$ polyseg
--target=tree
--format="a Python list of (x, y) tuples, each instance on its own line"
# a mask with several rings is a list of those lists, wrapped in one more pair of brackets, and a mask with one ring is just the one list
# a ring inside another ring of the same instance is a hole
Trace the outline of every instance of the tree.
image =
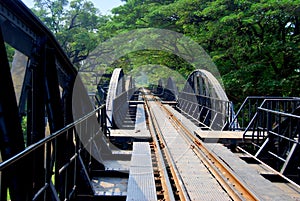
[[(181, 0), (171, 1), (149, 0), (127, 0), (125, 4), (112, 10), (114, 15), (107, 23), (105, 27), (111, 29), (111, 33), (117, 34), (139, 28), (152, 27), (168, 29), (185, 34), (201, 45), (212, 58), (218, 67), (222, 77), (227, 93), (231, 100), (241, 102), (247, 95), (260, 95), (299, 96), (300, 92), (300, 50), (299, 52), (300, 43), (299, 27), (300, 0), (256, 0), (252, 1), (246, 0), (214, 0), (210, 1), (198, 0)], [(150, 56), (144, 53), (135, 55), (141, 59), (132, 59), (133, 53), (127, 57), (132, 60), (137, 60), (146, 61)], [(159, 57), (160, 63), (165, 63), (170, 62), (170, 54), (163, 57)], [(190, 69), (183, 66), (178, 69), (181, 73), (186, 74)], [(135, 64), (130, 67), (134, 68)]]
[(101, 16), (99, 10), (94, 7), (93, 3), (87, 0), (82, 1), (80, 0), (71, 0), (70, 2), (67, 0), (34, 0), (35, 4), (33, 10), (38, 17), (43, 21), (48, 28), (52, 31), (71, 60), (77, 67), (79, 70), (80, 66), (80, 62), (88, 57), (89, 53), (98, 45), (100, 39), (98, 30), (99, 26), (107, 22), (108, 18), (104, 16)]
[(299, 1), (276, 1), (272, 0), (256, 1), (223, 1), (219, 0), (208, 3), (206, 8), (200, 12), (200, 17), (210, 16), (211, 19), (207, 20), (203, 27), (211, 34), (204, 38), (209, 41), (213, 41), (207, 47), (223, 75), (227, 92), (233, 100), (240, 100), (249, 95), (299, 96), (299, 83), (296, 78), (299, 78), (299, 15)]
[[(209, 1), (201, 0), (126, 0), (124, 4), (112, 10), (112, 15), (108, 17), (94, 17), (95, 12), (92, 5), (89, 6), (88, 1), (72, 0), (68, 8), (68, 1), (64, 0), (35, 0), (37, 10), (42, 18), (55, 34), (75, 63), (84, 59), (99, 40), (103, 41), (109, 38), (141, 28), (158, 28), (172, 30), (183, 34), (193, 39), (209, 54), (219, 69), (227, 93), (231, 100), (241, 102), (247, 95), (268, 95), (299, 96), (300, 92), (300, 35), (299, 20), (300, 0), (256, 0), (252, 1), (246, 0), (213, 0)], [(165, 65), (178, 71), (185, 76), (191, 72), (191, 66), (187, 65), (175, 56), (167, 52), (144, 51), (134, 52), (123, 56), (110, 67), (120, 66), (129, 71), (138, 72), (136, 68), (148, 61), (152, 64)], [(188, 45), (177, 42), (173, 44), (165, 44), (154, 33), (151, 38), (157, 38), (156, 42), (169, 47), (170, 51), (187, 49)], [(185, 56), (194, 55), (187, 51)], [(106, 53), (112, 50), (106, 49), (102, 52)], [(145, 35), (143, 41), (150, 36)], [(96, 26), (97, 30), (91, 29)]]

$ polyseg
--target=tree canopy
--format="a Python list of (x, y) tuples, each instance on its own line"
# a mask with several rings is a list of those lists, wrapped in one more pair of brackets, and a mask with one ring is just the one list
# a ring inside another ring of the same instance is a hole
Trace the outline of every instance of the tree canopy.
[[(123, 5), (112, 9), (111, 16), (101, 16), (96, 8), (89, 1), (71, 0), (35, 0), (35, 11), (54, 33), (74, 63), (84, 59), (99, 42), (135, 30), (145, 28), (156, 28), (170, 30), (183, 34), (199, 44), (210, 56), (218, 68), (220, 73), (227, 93), (230, 99), (234, 101), (240, 101), (249, 95), (299, 96), (300, 92), (300, 34), (300, 15), (300, 0), (212, 0), (208, 1), (202, 0), (125, 0)], [(138, 72), (138, 68), (146, 64), (166, 66), (181, 73), (185, 77), (192, 71), (191, 66), (177, 56), (165, 51), (142, 50), (142, 51), (132, 52), (118, 59), (111, 67), (123, 67), (126, 71)], [(176, 42), (172, 47), (181, 49), (185, 47)], [(153, 77), (158, 77), (159, 71), (155, 71)]]
[(52, 31), (72, 62), (79, 68), (80, 68), (79, 62), (87, 58), (90, 52), (97, 46), (100, 41), (99, 32), (99, 26), (106, 23), (108, 19), (107, 17), (101, 15), (99, 10), (93, 5), (93, 3), (87, 0), (81, 1), (83, 0), (34, 0), (34, 6), (33, 10), (38, 17), (43, 21), (48, 28)]
[[(133, 29), (149, 27), (153, 27), (167, 29), (182, 33), (191, 38), (202, 46), (211, 57), (217, 66), (221, 74), (226, 91), (232, 100), (240, 100), (249, 95), (299, 96), (300, 88), (300, 43), (299, 26), (300, 4), (300, 0), (258, 0), (254, 1), (242, 0), (214, 0), (210, 1), (198, 0), (171, 0), (167, 1), (151, 0), (127, 0), (125, 4), (112, 10), (114, 15), (111, 20), (107, 22), (106, 27), (111, 28), (111, 32), (116, 34)], [(169, 60), (171, 57), (163, 57), (162, 60)]]

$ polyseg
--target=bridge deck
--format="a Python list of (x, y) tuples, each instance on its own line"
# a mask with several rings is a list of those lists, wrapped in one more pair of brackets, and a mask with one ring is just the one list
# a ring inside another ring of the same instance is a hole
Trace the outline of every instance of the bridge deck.
[(129, 178), (128, 181), (127, 196), (126, 201), (154, 200), (153, 201), (157, 200), (155, 184), (152, 164), (150, 147), (148, 142), (135, 142), (133, 145), (133, 153), (131, 161)]
[(139, 131), (140, 130), (146, 130), (147, 128), (146, 122), (146, 118), (144, 109), (144, 105), (142, 104), (138, 104), (137, 107), (136, 114), (135, 129), (135, 130)]
[(196, 155), (190, 147), (190, 145), (182, 138), (178, 132), (168, 120), (168, 118), (159, 106), (154, 103), (150, 103), (157, 122), (158, 122), (160, 128), (164, 139), (165, 139), (166, 147), (169, 151), (175, 163), (177, 169), (185, 186), (186, 192), (191, 200), (231, 200), (227, 194)]
[(296, 200), (300, 199), (300, 192), (291, 196), (287, 195), (284, 191), (279, 188), (273, 183), (262, 176), (262, 174), (266, 172), (261, 172), (252, 165), (247, 163), (221, 144), (211, 143), (213, 144), (206, 144), (207, 147), (214, 153), (223, 161), (226, 161), (226, 163), (234, 172), (239, 178), (248, 185), (255, 194), (259, 196), (261, 200), (279, 200), (277, 201), (286, 200)]
[[(187, 118), (182, 114), (170, 106), (167, 106), (168, 110), (182, 122), (186, 127), (189, 130), (202, 140), (207, 147), (219, 158), (223, 161), (225, 161), (227, 166), (234, 171), (235, 174), (244, 182), (245, 182), (256, 195), (263, 200), (300, 200), (300, 190), (284, 184), (286, 182), (280, 183), (274, 183), (267, 179), (262, 176), (266, 173), (270, 175), (270, 170), (266, 170), (260, 171), (257, 165), (247, 163), (241, 158), (236, 154), (235, 154), (222, 144), (216, 142), (224, 142), (224, 139), (228, 140), (239, 141), (242, 136), (243, 132), (217, 131), (204, 131), (200, 129), (195, 125)], [(182, 157), (184, 152), (179, 147), (178, 152), (174, 152), (174, 157), (178, 156)], [(181, 157), (179, 161), (183, 161), (185, 165), (192, 161), (192, 157), (187, 161), (185, 161)], [(176, 149), (173, 142), (171, 145), (171, 149)], [(176, 136), (176, 140), (173, 141), (178, 141), (178, 140)], [(162, 113), (157, 111), (156, 113)], [(166, 122), (162, 120), (162, 118), (161, 121)]]
[(190, 132), (194, 133), (194, 131), (201, 129), (198, 127), (191, 121), (178, 111), (173, 108), (173, 107), (169, 105), (165, 105), (168, 110), (173, 112), (172, 113), (172, 114), (183, 123)]
[(156, 193), (156, 188), (154, 180), (153, 168), (152, 163), (150, 146), (148, 142), (134, 142), (132, 151), (131, 160), (105, 160), (104, 163), (105, 167), (105, 171), (95, 172), (99, 175), (92, 178), (92, 183), (95, 196), (110, 196), (111, 199), (120, 199), (126, 197), (127, 200), (157, 200)]
[(117, 138), (121, 139), (122, 138), (124, 139), (133, 138), (133, 140), (137, 141), (141, 140), (145, 141), (149, 141), (151, 140), (151, 136), (149, 130), (147, 130), (146, 119), (144, 108), (144, 105), (139, 103), (145, 103), (140, 101), (137, 105), (135, 121), (135, 125), (134, 130), (124, 129), (115, 129), (111, 130), (111, 132), (110, 136), (113, 138)]

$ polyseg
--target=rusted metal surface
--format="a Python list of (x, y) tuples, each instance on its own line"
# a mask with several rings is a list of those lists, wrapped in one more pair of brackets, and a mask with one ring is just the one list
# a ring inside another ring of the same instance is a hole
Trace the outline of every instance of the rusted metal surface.
[[(160, 139), (163, 144), (170, 154), (169, 159), (176, 162), (172, 164), (176, 167), (170, 167), (177, 170), (176, 178), (183, 183), (179, 188), (183, 189), (183, 192), (187, 192), (183, 199), (192, 199), (199, 198), (199, 196), (204, 196), (203, 192), (205, 192), (205, 196), (209, 195), (211, 197), (203, 197), (204, 200), (211, 198), (211, 199), (228, 200), (232, 199), (237, 200), (258, 200), (259, 198), (250, 190), (225, 166), (207, 149), (203, 145), (199, 140), (195, 138), (194, 134), (187, 130), (176, 117), (174, 117), (162, 104), (152, 101), (148, 103), (150, 108), (155, 111), (153, 113), (159, 127), (162, 137), (165, 140)], [(204, 186), (200, 192), (198, 187), (193, 190), (192, 185), (200, 186), (208, 185), (212, 187), (214, 182), (217, 182), (213, 192), (204, 191)], [(194, 179), (199, 175), (213, 175), (212, 179), (206, 178), (207, 179), (202, 178)], [(205, 173), (196, 172), (200, 169), (199, 164), (203, 165), (203, 170)], [(190, 175), (196, 175), (191, 178)], [(150, 100), (154, 100), (153, 96)], [(216, 190), (219, 188), (221, 189), (220, 191)], [(221, 190), (225, 188), (225, 191)], [(221, 186), (218, 185), (220, 182)]]
[(259, 198), (242, 182), (233, 174), (231, 170), (230, 170), (209, 150), (205, 146), (201, 141), (197, 138), (184, 126), (182, 124), (176, 117), (174, 117), (170, 111), (163, 107), (167, 113), (169, 117), (173, 120), (175, 126), (184, 132), (186, 140), (190, 143), (192, 143), (191, 146), (194, 151), (205, 165), (218, 181), (230, 196), (233, 200), (244, 200), (242, 199), (251, 200), (259, 200)]
[[(162, 188), (160, 192), (157, 192), (159, 197), (161, 195), (166, 200), (174, 201), (175, 199), (172, 188), (172, 185), (170, 181), (171, 180), (168, 174), (167, 167), (166, 169), (167, 163), (167, 162), (163, 154), (161, 149), (159, 140), (157, 135), (160, 135), (157, 131), (157, 122), (153, 121), (153, 119), (149, 118), (147, 123), (148, 123), (149, 130), (152, 136), (153, 142), (153, 150), (155, 153), (155, 158), (157, 162), (157, 171), (159, 175), (159, 178), (157, 178), (161, 183)], [(149, 109), (148, 105), (145, 105), (146, 112), (150, 115), (151, 115), (151, 111)]]
[(152, 118), (155, 118), (158, 126), (157, 130), (160, 130), (160, 135), (161, 137), (160, 142), (163, 143), (163, 149), (166, 151), (169, 168), (173, 170), (172, 173), (173, 173), (175, 182), (179, 191), (181, 201), (182, 200), (194, 200), (201, 199), (205, 200), (209, 199), (220, 200), (230, 200), (230, 198), (227, 194), (218, 183), (211, 175), (208, 170), (191, 148), (189, 142), (188, 144), (171, 122), (169, 121), (170, 117), (166, 116), (163, 111), (158, 104), (152, 101), (148, 102), (150, 109), (154, 115)]

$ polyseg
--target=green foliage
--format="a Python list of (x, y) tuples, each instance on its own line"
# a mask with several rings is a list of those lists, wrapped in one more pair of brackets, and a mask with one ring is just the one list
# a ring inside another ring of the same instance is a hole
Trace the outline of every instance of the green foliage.
[[(157, 84), (159, 79), (163, 79), (166, 81), (171, 75), (179, 84), (184, 85), (183, 80), (186, 80), (188, 75), (187, 72), (189, 72), (194, 68), (188, 62), (178, 56), (165, 51), (151, 50), (141, 50), (143, 51), (132, 52), (120, 58), (112, 64), (112, 67), (117, 68), (123, 68), (125, 74), (130, 75), (136, 79), (137, 84), (141, 83), (140, 86), (148, 86), (152, 84)], [(142, 79), (144, 74), (147, 78), (148, 83), (145, 83)], [(183, 87), (182, 85), (177, 87)]]
[(21, 125), (24, 138), (25, 144), (26, 147), (27, 145), (27, 116), (23, 116), (21, 121)]
[[(15, 50), (13, 47), (6, 43), (5, 44), (6, 52), (8, 60), (10, 64), (12, 63)], [(10, 66), (11, 68), (11, 65)]]
[[(123, 5), (113, 9), (111, 16), (101, 17), (96, 18), (97, 12), (87, 1), (71, 0), (69, 8), (64, 7), (69, 1), (47, 0), (35, 0), (36, 4), (35, 8), (37, 12), (56, 35), (72, 58), (78, 58), (83, 59), (98, 42), (140, 28), (159, 28), (171, 30), (181, 33), (197, 42), (211, 57), (217, 66), (222, 77), (227, 94), (231, 100), (239, 102), (250, 95), (300, 96), (300, 42), (300, 0), (212, 0), (208, 1), (202, 0), (126, 0)], [(155, 76), (148, 78), (154, 80), (161, 75), (152, 69), (146, 70), (146, 66), (164, 66), (181, 73), (185, 77), (194, 69), (183, 58), (179, 58), (166, 51), (160, 51), (142, 50), (144, 51), (131, 52), (118, 59), (109, 68), (110, 72), (114, 67), (122, 67), (126, 71), (138, 74), (140, 66), (147, 73), (153, 72)], [(171, 48), (182, 50), (188, 47), (179, 43), (165, 45)], [(152, 34), (143, 38), (152, 37), (158, 37)], [(159, 38), (156, 43), (160, 43)]]
[(46, 25), (54, 34), (69, 57), (76, 66), (80, 69), (80, 62), (88, 57), (89, 53), (97, 46), (101, 39), (99, 36), (98, 27), (107, 22), (108, 18), (104, 16), (101, 16), (98, 9), (94, 7), (93, 3), (87, 0), (82, 1), (80, 0), (71, 0), (70, 2), (66, 0), (34, 0), (35, 4), (33, 10), (35, 13)]
[[(107, 22), (106, 27), (114, 35), (134, 29), (145, 27), (153, 27), (173, 30), (185, 34), (200, 44), (209, 54), (219, 69), (228, 95), (230, 99), (239, 102), (250, 95), (300, 96), (300, 62), (299, 43), (300, 37), (299, 22), (300, 0), (256, 0), (252, 1), (246, 0), (215, 0), (211, 1), (197, 0), (160, 1), (154, 0), (127, 0), (123, 6), (113, 9), (114, 16)], [(131, 54), (115, 63), (116, 66), (134, 70), (140, 65), (156, 63), (164, 65), (168, 62), (172, 66), (181, 66), (174, 69), (188, 76), (191, 69), (180, 60), (176, 65), (177, 59), (172, 60), (172, 56), (159, 52), (160, 56), (152, 52), (139, 52)]]

